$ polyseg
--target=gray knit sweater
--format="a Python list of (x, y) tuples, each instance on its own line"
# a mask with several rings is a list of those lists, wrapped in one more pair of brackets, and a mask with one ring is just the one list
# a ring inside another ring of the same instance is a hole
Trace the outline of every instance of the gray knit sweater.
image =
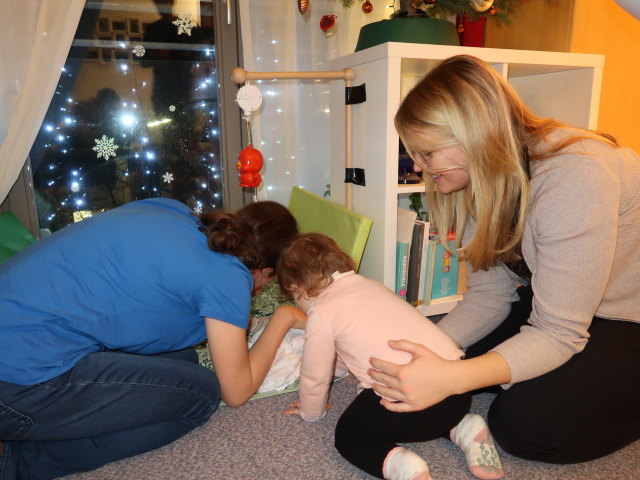
[[(495, 348), (506, 360), (511, 369), (511, 384), (540, 376), (560, 366), (585, 347), (589, 336), (587, 331), (593, 316), (609, 319), (640, 322), (640, 158), (628, 149), (615, 149), (594, 140), (582, 140), (554, 158), (531, 162), (531, 207), (522, 240), (522, 253), (532, 274), (531, 283), (534, 293), (533, 309), (528, 324), (517, 334)], [(510, 311), (510, 303), (518, 299), (515, 290), (522, 280), (502, 263), (486, 271), (473, 271), (467, 264), (468, 288), (463, 300), (438, 325), (464, 349), (484, 337), (501, 323)], [(470, 221), (463, 237), (468, 240), (475, 226)], [(571, 130), (560, 130), (554, 136), (554, 140), (568, 134)]]

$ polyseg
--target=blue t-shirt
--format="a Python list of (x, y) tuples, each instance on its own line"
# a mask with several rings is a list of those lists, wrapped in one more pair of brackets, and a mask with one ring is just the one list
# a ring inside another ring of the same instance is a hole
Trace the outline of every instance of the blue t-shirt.
[(133, 202), (67, 227), (25, 249), (0, 266), (0, 380), (26, 385), (48, 380), (72, 368), (77, 361), (93, 351), (118, 350), (140, 354), (155, 354), (189, 347), (206, 339), (204, 316), (246, 328), (250, 313), (250, 299), (253, 282), (250, 272), (236, 257), (214, 252), (208, 248), (206, 235), (198, 229), (199, 222), (185, 205), (174, 200), (158, 198)]

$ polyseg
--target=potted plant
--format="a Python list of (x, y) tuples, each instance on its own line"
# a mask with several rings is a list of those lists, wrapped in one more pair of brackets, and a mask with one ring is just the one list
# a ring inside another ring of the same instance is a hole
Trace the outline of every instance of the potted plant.
[[(357, 51), (390, 41), (399, 42), (440, 44), (447, 45), (459, 45), (458, 34), (462, 24), (461, 19), (472, 21), (492, 17), (499, 21), (509, 21), (509, 16), (522, 0), (399, 0), (393, 4), (394, 10), (389, 19), (371, 23), (362, 27), (356, 48)], [(344, 8), (350, 8), (356, 4), (356, 0), (340, 0)], [(557, 0), (544, 0), (550, 4)], [(366, 0), (358, 0), (362, 3)]]

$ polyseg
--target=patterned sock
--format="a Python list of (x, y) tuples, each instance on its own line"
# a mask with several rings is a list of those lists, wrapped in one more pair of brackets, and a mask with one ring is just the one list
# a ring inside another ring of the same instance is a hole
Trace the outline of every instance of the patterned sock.
[(388, 453), (383, 465), (383, 475), (385, 480), (432, 480), (427, 463), (419, 456), (415, 453), (402, 447), (396, 447)]
[(472, 474), (477, 477), (484, 480), (497, 479), (502, 477), (504, 473), (494, 442), (493, 438), (484, 419), (480, 415), (474, 414), (467, 414), (460, 422), (459, 424), (450, 431), (450, 437), (453, 442), (462, 449), (465, 455), (467, 463)]

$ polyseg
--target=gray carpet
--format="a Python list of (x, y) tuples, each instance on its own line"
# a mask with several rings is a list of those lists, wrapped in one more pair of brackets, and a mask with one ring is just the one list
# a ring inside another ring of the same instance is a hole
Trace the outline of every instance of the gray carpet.
[[(355, 383), (352, 377), (333, 385), (331, 400), (334, 407), (321, 422), (312, 424), (282, 414), (288, 403), (297, 400), (297, 392), (255, 400), (237, 409), (221, 406), (208, 423), (175, 442), (158, 450), (107, 465), (95, 471), (64, 477), (68, 480), (259, 480), (369, 480), (374, 478), (350, 465), (333, 449), (333, 430), (338, 417), (355, 396)], [(640, 440), (617, 453), (596, 461), (573, 465), (550, 465), (516, 459), (500, 450), (506, 480), (549, 480), (554, 479), (585, 480), (640, 480)], [(434, 480), (471, 480), (475, 478), (468, 472), (462, 452), (446, 439), (411, 445), (410, 447), (428, 461)], [(473, 411), (484, 414), (493, 396), (489, 394), (480, 394), (474, 400)]]

